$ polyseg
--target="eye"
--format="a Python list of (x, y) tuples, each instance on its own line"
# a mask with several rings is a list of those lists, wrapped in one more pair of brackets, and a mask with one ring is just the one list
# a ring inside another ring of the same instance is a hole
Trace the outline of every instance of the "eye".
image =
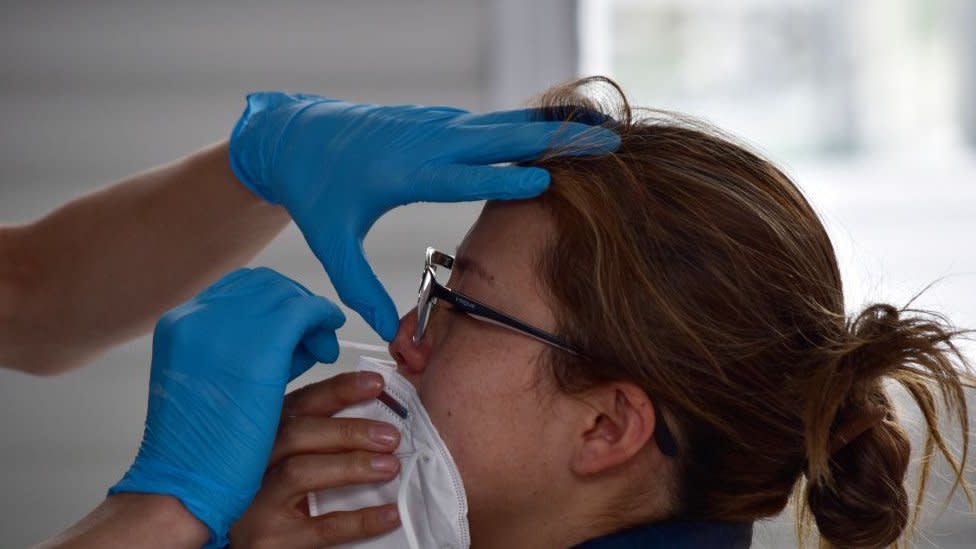
[(457, 312), (456, 309), (446, 302), (441, 300), (437, 300), (431, 304), (430, 320), (429, 321), (431, 325), (439, 324), (448, 317), (450, 312)]

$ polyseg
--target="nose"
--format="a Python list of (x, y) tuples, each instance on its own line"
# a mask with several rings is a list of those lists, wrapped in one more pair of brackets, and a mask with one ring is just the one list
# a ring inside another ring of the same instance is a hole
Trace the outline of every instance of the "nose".
[(405, 374), (419, 374), (424, 371), (429, 360), (431, 352), (431, 338), (425, 337), (420, 343), (415, 343), (413, 339), (417, 325), (417, 311), (415, 307), (401, 319), (398, 330), (394, 339), (389, 345), (389, 352), (396, 362), (398, 369)]

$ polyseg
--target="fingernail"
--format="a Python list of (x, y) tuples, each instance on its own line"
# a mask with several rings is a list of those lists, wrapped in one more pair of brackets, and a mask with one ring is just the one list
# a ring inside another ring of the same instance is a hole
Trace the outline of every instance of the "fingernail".
[(384, 472), (392, 472), (397, 470), (399, 466), (399, 461), (395, 456), (383, 454), (385, 455), (372, 456), (371, 461), (371, 466), (375, 471)]
[(383, 378), (378, 374), (371, 372), (359, 372), (357, 375), (357, 386), (364, 391), (374, 391), (383, 387)]
[(379, 444), (387, 447), (395, 445), (399, 435), (398, 431), (394, 427), (387, 425), (376, 425), (370, 427), (368, 431), (368, 435), (371, 440)]
[(399, 522), (399, 514), (397, 509), (392, 508), (390, 509), (386, 509), (381, 512), (381, 520), (389, 524), (395, 524)]

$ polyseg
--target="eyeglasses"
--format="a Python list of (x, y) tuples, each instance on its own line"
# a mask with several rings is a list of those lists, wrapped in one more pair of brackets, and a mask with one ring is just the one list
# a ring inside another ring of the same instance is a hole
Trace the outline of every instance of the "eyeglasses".
[[(438, 266), (451, 270), (455, 261), (453, 256), (428, 247), (426, 251), (425, 264), (418, 293), (417, 320), (413, 341), (418, 344), (426, 333), (434, 305), (440, 300), (445, 301), (463, 313), (475, 319), (509, 329), (581, 358), (586, 358), (583, 353), (564, 342), (557, 336), (490, 307), (459, 292), (453, 290), (439, 283), (436, 279), (436, 270)], [(655, 440), (663, 454), (673, 457), (677, 454), (677, 446), (674, 438), (664, 421), (659, 409), (651, 399), (657, 420), (654, 434)]]
[(440, 266), (450, 270), (453, 266), (455, 258), (428, 246), (426, 253), (426, 259), (418, 296), (417, 315), (417, 325), (413, 340), (418, 343), (426, 332), (434, 305), (439, 300), (445, 301), (469, 316), (479, 320), (507, 328), (577, 356), (582, 356), (579, 352), (560, 340), (557, 336), (523, 322), (442, 285), (436, 281), (436, 268)]

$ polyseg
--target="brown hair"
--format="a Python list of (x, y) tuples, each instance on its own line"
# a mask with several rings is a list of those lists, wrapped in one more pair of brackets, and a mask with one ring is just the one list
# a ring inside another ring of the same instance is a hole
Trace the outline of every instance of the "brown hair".
[[(793, 493), (803, 491), (824, 545), (877, 548), (898, 541), (909, 519), (909, 501), (904, 485), (911, 447), (882, 383), (890, 379), (904, 386), (920, 408), (927, 427), (917, 511), (933, 454), (937, 448), (955, 471), (955, 488), (963, 484), (962, 468), (967, 454), (968, 423), (964, 387), (972, 377), (954, 342), (962, 333), (937, 314), (880, 304), (870, 306), (851, 320), (845, 316), (841, 279), (831, 241), (812, 207), (786, 175), (769, 162), (699, 121), (659, 111), (633, 111), (617, 85), (605, 78), (590, 78), (550, 90), (538, 102), (547, 118), (600, 123), (621, 135), (619, 150), (603, 157), (578, 157), (556, 151), (536, 163), (550, 171), (553, 183), (541, 200), (554, 219), (556, 232), (539, 259), (541, 277), (550, 292), (560, 335), (587, 355), (585, 360), (555, 350), (546, 358), (560, 387), (571, 392), (618, 379), (638, 383), (660, 405), (678, 440), (671, 518), (746, 521), (779, 514)], [(954, 455), (938, 426), (937, 399), (957, 419), (963, 435), (961, 456)], [(882, 414), (853, 433), (849, 426), (879, 410)]]

